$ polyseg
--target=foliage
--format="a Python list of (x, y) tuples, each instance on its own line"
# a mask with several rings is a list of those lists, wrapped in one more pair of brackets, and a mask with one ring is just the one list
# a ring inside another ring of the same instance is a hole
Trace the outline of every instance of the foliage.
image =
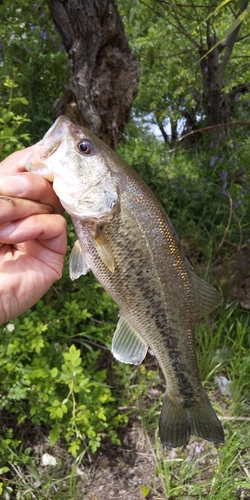
[[(11, 79), (14, 85), (19, 85), (15, 89), (15, 116), (26, 114), (26, 118), (31, 121), (25, 123), (25, 133), (30, 135), (32, 143), (39, 141), (52, 122), (52, 110), (53, 102), (61, 94), (71, 72), (67, 62), (67, 56), (63, 48), (50, 16), (47, 4), (44, 0), (39, 0), (31, 4), (28, 0), (19, 0), (14, 3), (4, 0), (0, 6), (1, 25), (0, 30), (0, 61), (2, 82)], [(1, 88), (1, 105), (7, 109), (10, 96), (9, 86)]]
[[(199, 5), (192, 1), (184, 1), (180, 4), (160, 0), (117, 2), (125, 26), (128, 39), (141, 65), (141, 74), (139, 91), (134, 104), (134, 112), (148, 122), (158, 125), (166, 142), (176, 139), (180, 133), (198, 129), (206, 125), (237, 120), (243, 121), (238, 105), (239, 101), (247, 112), (248, 107), (249, 89), (248, 41), (250, 17), (246, 16), (243, 23), (225, 39), (226, 29), (232, 25), (237, 15), (245, 7), (239, 1), (232, 1), (216, 11), (214, 2), (202, 1)], [(218, 49), (210, 51), (217, 41), (222, 39)]]
[(101, 351), (95, 349), (92, 344), (109, 345), (109, 336), (115, 326), (116, 308), (105, 292), (101, 292), (99, 285), (89, 279), (87, 296), (83, 297), (81, 286), (73, 286), (74, 290), (69, 289), (65, 277), (60, 284), (39, 302), (34, 309), (1, 328), (0, 366), (1, 380), (1, 411), (6, 411), (16, 415), (19, 426), (28, 418), (36, 425), (46, 424), (50, 426), (50, 438), (52, 445), (63, 435), (70, 451), (74, 457), (85, 445), (94, 453), (99, 446), (101, 437), (107, 435), (116, 442), (118, 437), (115, 430), (127, 417), (118, 414), (112, 390), (107, 383), (107, 368), (102, 368)]
[(0, 161), (4, 159), (8, 153), (12, 152), (14, 147), (17, 150), (24, 147), (29, 139), (29, 133), (25, 132), (21, 132), (23, 125), (27, 125), (30, 120), (26, 116), (25, 112), (21, 110), (28, 105), (28, 101), (22, 96), (18, 94), (18, 83), (17, 83), (19, 75), (14, 74), (13, 79), (7, 76), (4, 78), (0, 76), (0, 81), (2, 80), (3, 85), (7, 92), (6, 97), (7, 99), (5, 104), (3, 103), (0, 104)]

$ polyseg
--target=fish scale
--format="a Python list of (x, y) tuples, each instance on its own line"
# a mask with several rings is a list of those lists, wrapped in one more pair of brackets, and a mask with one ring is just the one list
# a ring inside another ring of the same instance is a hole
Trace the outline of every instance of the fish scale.
[(120, 308), (120, 316), (112, 343), (112, 351), (116, 358), (123, 362), (138, 364), (144, 359), (148, 346), (154, 351), (166, 381), (166, 390), (159, 422), (161, 440), (165, 446), (179, 446), (186, 443), (192, 433), (211, 441), (224, 442), (224, 432), (201, 383), (196, 358), (194, 332), (198, 318), (209, 312), (221, 303), (221, 296), (215, 289), (195, 275), (183, 252), (177, 235), (167, 215), (151, 191), (134, 171), (107, 146), (88, 130), (74, 125), (66, 117), (60, 117), (38, 144), (36, 152), (29, 161), (27, 169), (49, 178), (54, 175), (53, 186), (62, 204), (71, 215), (78, 241), (73, 248), (70, 259), (70, 275), (74, 280), (90, 269)]

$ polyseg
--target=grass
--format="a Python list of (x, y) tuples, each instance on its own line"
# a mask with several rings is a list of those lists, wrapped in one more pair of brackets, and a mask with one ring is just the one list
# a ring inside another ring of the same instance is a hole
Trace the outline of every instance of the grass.
[(249, 328), (250, 318), (248, 312), (237, 308), (236, 304), (222, 306), (217, 320), (209, 327), (209, 319), (205, 320), (198, 330), (197, 334), (199, 367), (205, 387), (209, 388), (214, 382), (215, 375), (220, 376), (225, 376), (231, 383), (232, 399), (227, 401), (232, 413), (238, 414), (243, 411), (248, 415), (250, 408), (250, 382), (249, 373), (250, 369), (249, 336)]
[(250, 463), (249, 452), (249, 421), (242, 422), (235, 419), (231, 421), (224, 422), (226, 433), (226, 443), (218, 448), (208, 443), (197, 441), (193, 438), (185, 450), (179, 450), (167, 452), (163, 456), (161, 447), (156, 446), (154, 453), (156, 468), (156, 474), (160, 477), (163, 491), (166, 499), (178, 498), (181, 499), (192, 499), (233, 500), (241, 491), (248, 491), (248, 496), (238, 498), (249, 498), (250, 486), (250, 471), (249, 467)]

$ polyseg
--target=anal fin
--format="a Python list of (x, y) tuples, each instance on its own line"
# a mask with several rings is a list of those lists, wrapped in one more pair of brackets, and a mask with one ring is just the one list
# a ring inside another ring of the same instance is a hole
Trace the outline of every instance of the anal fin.
[(194, 293), (195, 294), (196, 310), (197, 317), (200, 318), (205, 316), (222, 304), (223, 300), (223, 296), (211, 285), (202, 279), (191, 270), (191, 277)]
[(112, 353), (116, 359), (124, 363), (129, 364), (133, 364), (137, 365), (141, 363), (145, 357), (148, 349), (148, 345), (121, 314), (113, 337), (112, 346)]

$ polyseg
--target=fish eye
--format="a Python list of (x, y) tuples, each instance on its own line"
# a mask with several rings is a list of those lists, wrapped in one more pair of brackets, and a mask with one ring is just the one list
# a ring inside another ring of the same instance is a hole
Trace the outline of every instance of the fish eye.
[(94, 149), (94, 145), (90, 141), (86, 140), (83, 140), (78, 143), (78, 148), (80, 152), (86, 155), (88, 155), (92, 153)]

